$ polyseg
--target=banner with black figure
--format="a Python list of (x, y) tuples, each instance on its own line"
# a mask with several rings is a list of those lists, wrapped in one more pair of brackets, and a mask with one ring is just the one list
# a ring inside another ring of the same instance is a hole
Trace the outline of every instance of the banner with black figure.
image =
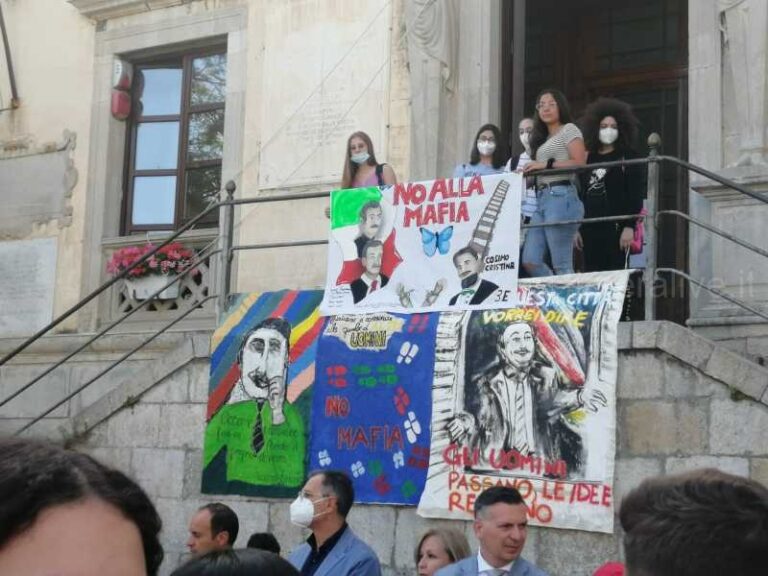
[(531, 524), (612, 533), (614, 516), (612, 494), (615, 445), (615, 414), (617, 363), (617, 327), (624, 299), (628, 270), (524, 280), (519, 283), (519, 303), (515, 308), (440, 315), (434, 355), (445, 358), (451, 369), (436, 367), (433, 380), (432, 439), (428, 478), (419, 503), (419, 514), (429, 517), (471, 519), (475, 497), (487, 487), (500, 484), (518, 487), (526, 502)]

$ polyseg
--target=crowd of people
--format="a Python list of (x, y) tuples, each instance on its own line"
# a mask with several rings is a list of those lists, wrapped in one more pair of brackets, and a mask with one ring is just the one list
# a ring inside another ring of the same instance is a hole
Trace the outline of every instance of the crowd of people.
[[(481, 126), (472, 142), (468, 162), (456, 166), (452, 177), (484, 176), (506, 172), (516, 172), (524, 175), (521, 196), (521, 224), (533, 224), (521, 238), (521, 277), (535, 277), (574, 273), (574, 249), (581, 254), (579, 271), (603, 271), (627, 268), (629, 252), (638, 222), (637, 218), (616, 221), (536, 227), (537, 224), (626, 215), (639, 215), (642, 209), (645, 185), (644, 169), (635, 166), (600, 168), (569, 174), (547, 175), (547, 169), (576, 168), (593, 164), (637, 158), (634, 145), (637, 139), (639, 123), (629, 105), (613, 98), (600, 98), (588, 106), (583, 116), (578, 122), (573, 119), (567, 98), (557, 89), (545, 89), (537, 97), (533, 114), (519, 122), (519, 136), (523, 151), (510, 157), (500, 129), (491, 123)], [(356, 132), (348, 138), (341, 188), (352, 188), (396, 184), (397, 178), (391, 166), (377, 162), (370, 137), (363, 132)]]
[[(7, 576), (58, 574), (65, 576), (155, 576), (165, 556), (159, 538), (162, 521), (149, 497), (134, 480), (87, 455), (43, 441), (9, 438), (0, 440), (0, 574)], [(624, 498), (618, 511), (624, 538), (625, 564), (608, 562), (594, 573), (600, 576), (758, 576), (768, 572), (768, 489), (755, 481), (711, 469), (645, 480)], [(264, 532), (250, 536), (247, 548), (235, 549), (240, 523), (234, 510), (221, 503), (209, 503), (197, 510), (189, 522), (189, 558), (173, 571), (172, 576), (379, 576), (382, 570), (374, 549), (353, 532), (346, 520), (355, 500), (351, 479), (341, 471), (312, 472), (296, 499), (289, 506), (290, 520), (310, 532), (309, 537), (284, 558), (275, 536)], [(524, 559), (529, 512), (522, 495), (513, 487), (494, 486), (480, 493), (475, 502), (472, 527), (479, 548), (473, 553), (463, 530), (445, 527), (429, 529), (417, 542), (412, 573), (421, 576), (546, 576), (546, 572)], [(539, 550), (539, 558), (546, 557), (546, 550)]]

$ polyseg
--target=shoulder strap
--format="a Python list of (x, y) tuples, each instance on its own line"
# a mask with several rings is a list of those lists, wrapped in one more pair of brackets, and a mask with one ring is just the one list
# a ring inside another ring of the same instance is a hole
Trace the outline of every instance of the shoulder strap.
[(384, 185), (383, 176), (382, 177), (383, 172), (383, 168), (386, 164), (377, 164), (375, 170), (376, 175), (378, 184), (380, 186)]

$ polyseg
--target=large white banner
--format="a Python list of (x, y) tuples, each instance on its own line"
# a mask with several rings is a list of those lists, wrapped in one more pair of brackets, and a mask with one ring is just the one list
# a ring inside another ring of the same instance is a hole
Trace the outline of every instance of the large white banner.
[(515, 308), (440, 315), (436, 336), (433, 386), (430, 459), (426, 483), (417, 512), (426, 517), (472, 519), (475, 498), (487, 487), (498, 485), (516, 486), (525, 500), (531, 525), (613, 533), (613, 481), (615, 446), (617, 351), (617, 324), (621, 313), (629, 270), (524, 280), (519, 283), (520, 301)]
[(513, 172), (491, 176), (447, 179), (358, 189), (334, 191), (331, 196), (331, 227), (325, 296), (319, 310), (325, 315), (373, 312), (423, 312), (498, 308), (512, 305), (516, 298), (519, 250), (521, 176)]

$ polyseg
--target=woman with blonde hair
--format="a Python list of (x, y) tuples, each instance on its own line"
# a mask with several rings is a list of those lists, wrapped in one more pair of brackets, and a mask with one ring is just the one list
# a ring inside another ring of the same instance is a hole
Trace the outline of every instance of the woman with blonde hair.
[(350, 135), (348, 139), (341, 185), (342, 189), (389, 185), (396, 184), (397, 180), (394, 170), (388, 164), (379, 164), (376, 159), (372, 142), (370, 138), (365, 132), (357, 131)]
[(432, 576), (438, 569), (468, 557), (472, 554), (466, 535), (454, 528), (435, 528), (429, 530), (422, 535), (414, 552), (414, 558), (419, 576)]

